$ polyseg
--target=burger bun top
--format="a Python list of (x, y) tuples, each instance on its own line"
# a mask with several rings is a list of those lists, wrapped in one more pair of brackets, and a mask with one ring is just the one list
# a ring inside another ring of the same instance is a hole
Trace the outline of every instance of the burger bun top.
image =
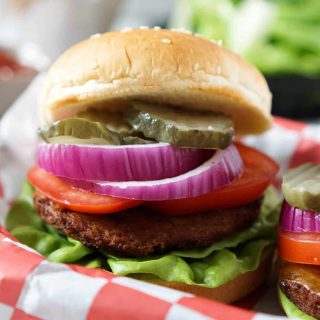
[(122, 111), (130, 107), (130, 101), (136, 100), (168, 105), (186, 109), (202, 111), (211, 111), (232, 116), (237, 134), (255, 134), (265, 132), (271, 125), (271, 94), (263, 75), (252, 65), (219, 44), (187, 32), (159, 29), (144, 29), (140, 28), (96, 35), (75, 45), (62, 54), (49, 70), (40, 97), (40, 115), (43, 123), (50, 123), (60, 119), (74, 116), (78, 113), (92, 107), (108, 109), (112, 111)]

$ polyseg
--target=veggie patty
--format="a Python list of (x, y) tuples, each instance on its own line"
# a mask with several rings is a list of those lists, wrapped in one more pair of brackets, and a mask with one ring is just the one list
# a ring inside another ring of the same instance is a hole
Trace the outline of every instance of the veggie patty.
[(197, 214), (185, 216), (165, 216), (154, 212), (142, 206), (129, 210), (109, 215), (88, 215), (72, 211), (64, 208), (43, 196), (36, 193), (34, 200), (37, 212), (45, 222), (52, 225), (57, 229), (88, 246), (121, 256), (132, 257), (141, 257), (153, 254), (160, 254), (175, 250), (195, 249), (208, 246), (217, 241), (231, 234), (245, 229), (252, 225), (257, 218), (260, 209), (261, 199), (242, 206), (225, 209), (219, 209)]

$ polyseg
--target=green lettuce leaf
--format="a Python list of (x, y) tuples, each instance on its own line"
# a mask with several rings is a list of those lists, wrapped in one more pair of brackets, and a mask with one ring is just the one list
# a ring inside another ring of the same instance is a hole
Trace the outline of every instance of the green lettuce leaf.
[(6, 221), (6, 227), (9, 231), (16, 227), (21, 226), (32, 226), (42, 231), (44, 227), (44, 223), (36, 212), (33, 203), (33, 198), (34, 189), (29, 183), (25, 182), (22, 187), (20, 194), (11, 207), (8, 214)]
[(62, 244), (60, 240), (45, 231), (40, 230), (31, 225), (29, 226), (19, 226), (11, 230), (12, 235), (18, 239), (21, 242), (34, 249), (38, 252), (47, 257), (51, 253), (65, 245), (65, 243)]
[(306, 314), (297, 308), (297, 306), (292, 303), (281, 290), (282, 289), (278, 289), (278, 293), (281, 305), (282, 305), (283, 309), (287, 315), (289, 319), (293, 319), (310, 320), (315, 320), (317, 319), (313, 317)]
[(254, 270), (258, 267), (261, 255), (265, 247), (274, 243), (275, 239), (275, 227), (278, 220), (279, 210), (281, 200), (274, 188), (266, 191), (258, 219), (250, 228), (226, 238), (204, 249), (172, 252), (162, 256), (154, 256), (141, 259), (124, 258), (114, 256), (88, 248), (76, 240), (65, 236), (51, 226), (44, 223), (39, 217), (34, 208), (32, 198), (34, 190), (30, 185), (25, 184), (20, 195), (9, 211), (6, 223), (8, 230), (19, 240), (42, 254), (50, 261), (66, 263), (75, 263), (94, 268), (104, 268), (110, 270), (118, 275), (126, 275), (158, 278), (167, 281), (179, 282), (189, 284), (195, 284), (208, 287), (217, 287), (250, 270)]
[(115, 274), (122, 275), (149, 274), (166, 281), (205, 286), (212, 288), (217, 287), (235, 278), (239, 275), (248, 271), (255, 270), (259, 265), (261, 253), (265, 247), (273, 243), (273, 240), (257, 240), (249, 241), (239, 248), (232, 250), (225, 249), (218, 251), (204, 259), (184, 259), (180, 257), (172, 255), (166, 255), (156, 259), (142, 261), (138, 259), (109, 258), (108, 263), (111, 269)]

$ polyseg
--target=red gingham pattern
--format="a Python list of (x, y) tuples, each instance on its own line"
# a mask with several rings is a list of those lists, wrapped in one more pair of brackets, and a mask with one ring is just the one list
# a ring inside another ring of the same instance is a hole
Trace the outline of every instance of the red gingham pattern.
[(279, 126), (287, 130), (293, 130), (291, 131), (301, 132), (306, 128), (308, 127), (307, 123), (299, 122), (292, 120), (288, 119), (279, 117), (274, 117), (274, 124)]
[(295, 167), (305, 162), (313, 162), (320, 163), (320, 142), (315, 142), (314, 140), (307, 137), (302, 137), (299, 142), (293, 155), (289, 163), (289, 167)]
[[(18, 243), (2, 236), (0, 240), (0, 254), (1, 258), (0, 267), (0, 320), (45, 319), (90, 319), (94, 320), (105, 319), (179, 319), (182, 314), (184, 319), (203, 320), (207, 319), (226, 320), (234, 320), (275, 319), (248, 311), (225, 305), (186, 293), (141, 282), (133, 279), (111, 275), (107, 272), (91, 270), (85, 268), (47, 262), (40, 255), (25, 248)], [(66, 282), (65, 272), (70, 285)], [(72, 299), (79, 297), (78, 302)], [(98, 289), (92, 291), (93, 286)]]
[(40, 320), (40, 318), (32, 316), (33, 315), (28, 314), (21, 310), (17, 308), (15, 308), (13, 312), (12, 316), (10, 320)]
[[(16, 241), (5, 229), (0, 226), (0, 320), (49, 319), (90, 319), (94, 320), (105, 319), (185, 319), (202, 320), (206, 319), (225, 320), (265, 320), (278, 319), (278, 317), (261, 314), (222, 304), (189, 294), (162, 287), (157, 286), (129, 278), (116, 276), (108, 272), (88, 269), (80, 266), (51, 263), (45, 260), (37, 253)], [(320, 162), (320, 132), (318, 127), (314, 127), (280, 118), (276, 118), (274, 128), (266, 135), (256, 138), (247, 138), (246, 142), (266, 151), (280, 161), (282, 166), (282, 171), (306, 161)], [(279, 154), (280, 147), (270, 148), (270, 138), (276, 146), (284, 139), (286, 151), (285, 156)]]
[[(104, 320), (105, 316), (102, 310), (108, 310), (108, 319), (114, 320), (118, 319), (119, 313), (119, 308), (121, 305), (121, 316), (126, 319), (130, 319), (132, 315), (136, 315), (136, 319), (164, 319), (171, 306), (169, 302), (161, 300), (137, 290), (132, 289), (118, 284), (111, 283), (103, 287), (95, 299), (90, 309), (88, 319), (93, 320)], [(123, 305), (123, 297), (126, 297), (126, 303)], [(141, 309), (141, 302), (143, 302), (144, 307)], [(106, 297), (111, 297), (108, 299), (104, 298)]]
[[(13, 244), (10, 239), (6, 237), (2, 237), (0, 245), (0, 255), (1, 259), (0, 268), (0, 273), (3, 274), (5, 273), (6, 277), (2, 279), (1, 283), (0, 298), (0, 303), (6, 304), (13, 307), (15, 306), (19, 297), (22, 288), (24, 284), (25, 277), (41, 262), (43, 258), (36, 254), (32, 253)], [(12, 261), (16, 261), (14, 267), (12, 265)], [(23, 255), (18, 254), (23, 250)], [(12, 286), (12, 281), (14, 281), (14, 286)], [(17, 273), (19, 276), (17, 279)]]

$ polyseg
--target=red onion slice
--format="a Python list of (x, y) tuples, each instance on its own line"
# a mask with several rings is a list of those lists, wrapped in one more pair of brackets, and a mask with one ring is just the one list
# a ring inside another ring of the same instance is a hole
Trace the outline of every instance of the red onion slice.
[(36, 162), (38, 166), (57, 176), (78, 180), (130, 181), (139, 181), (158, 180), (178, 176), (195, 168), (204, 162), (212, 155), (212, 151), (189, 148), (177, 148), (164, 143), (140, 145), (112, 146), (79, 145), (67, 144), (47, 144), (43, 143), (38, 145), (36, 153)]
[(96, 182), (86, 180), (67, 180), (70, 184), (76, 187), (91, 191), (97, 193), (116, 197), (149, 201), (177, 199), (192, 197), (207, 193), (220, 188), (230, 183), (236, 178), (240, 176), (243, 171), (243, 162), (235, 146), (231, 145), (227, 149), (218, 151), (208, 160), (197, 168), (179, 176), (172, 178), (142, 182), (131, 181), (129, 182), (110, 182), (106, 181)]
[(320, 232), (320, 214), (313, 211), (307, 211), (294, 207), (290, 206), (286, 201), (284, 201), (282, 207), (280, 221), (283, 230), (291, 232)]

